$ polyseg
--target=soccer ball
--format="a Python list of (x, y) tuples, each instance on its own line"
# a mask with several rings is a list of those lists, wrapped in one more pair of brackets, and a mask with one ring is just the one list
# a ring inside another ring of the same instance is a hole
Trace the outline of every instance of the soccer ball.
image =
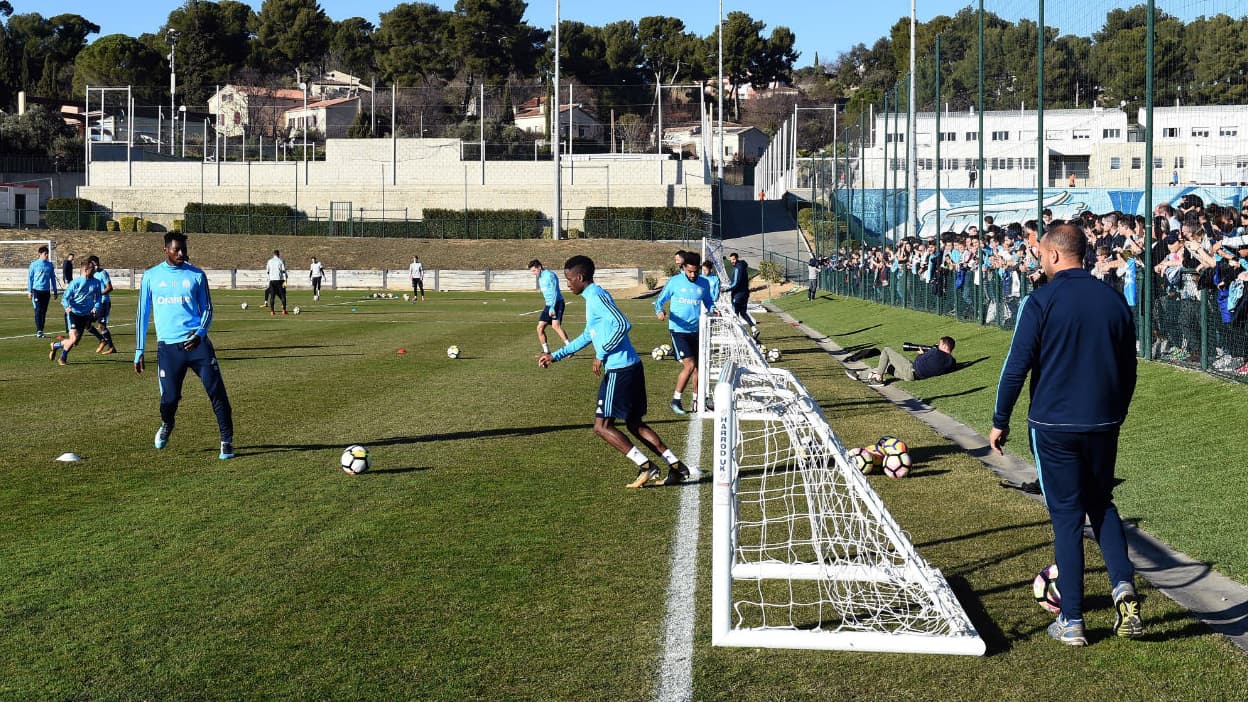
[(1055, 563), (1043, 568), (1035, 577), (1032, 586), (1034, 598), (1041, 607), (1053, 614), (1059, 614), (1061, 610), (1061, 597), (1058, 588), (1058, 569)]
[(241, 302), (241, 309), (246, 310), (248, 307), (249, 306), (247, 302), (243, 302), (242, 304)]
[(660, 348), (662, 348), (666, 355), (671, 355), (673, 352), (673, 347), (669, 344), (662, 344)]
[(460, 354), (460, 350), (457, 345), (453, 345), (448, 348), (446, 353), (449, 358), (454, 359), (458, 358)]
[(660, 347), (656, 347), (652, 350), (651, 355), (654, 360), (659, 361), (665, 359), (667, 354), (661, 346)]
[(297, 315), (301, 314), (301, 308), (297, 306), (292, 309), (292, 314)]
[(766, 350), (766, 360), (772, 364), (781, 360), (782, 354), (781, 349), (773, 347)]
[(884, 436), (878, 440), (876, 446), (879, 452), (887, 456), (904, 454), (908, 452), (908, 446), (902, 441), (896, 437), (892, 436)]
[(848, 450), (847, 455), (848, 460), (851, 467), (855, 468), (865, 475), (874, 474), (877, 463), (874, 456), (868, 449), (855, 447)]
[(404, 301), (408, 301), (409, 297), (409, 295), (405, 293), (404, 293), (402, 298)]
[(908, 454), (903, 452), (899, 454), (889, 454), (884, 456), (882, 462), (884, 473), (891, 478), (904, 478), (909, 472), (912, 465), (912, 461)]
[(344, 450), (341, 457), (340, 465), (345, 472), (352, 474), (359, 474), (368, 470), (370, 466), (369, 456), (369, 452), (366, 447), (359, 445), (351, 445)]

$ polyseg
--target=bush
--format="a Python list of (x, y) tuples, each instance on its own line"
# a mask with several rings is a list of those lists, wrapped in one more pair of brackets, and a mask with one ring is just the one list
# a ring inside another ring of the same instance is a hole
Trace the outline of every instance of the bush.
[(187, 203), (182, 218), (185, 233), (194, 233), (293, 234), (304, 234), (309, 232), (299, 230), (305, 222), (297, 222), (297, 214), (289, 206), (281, 204), (261, 204), (231, 203), (227, 204)]
[(652, 275), (646, 275), (644, 280), (647, 290), (654, 290), (658, 288), (658, 280)]
[(590, 238), (610, 238), (643, 240), (701, 238), (704, 234), (704, 212), (699, 208), (667, 207), (587, 207), (585, 213), (585, 235)]
[(663, 271), (664, 275), (670, 278), (676, 276), (680, 271), (680, 267), (676, 263), (673, 262), (665, 264)]
[(111, 232), (115, 232), (119, 231), (119, 222), (113, 219), (109, 219), (106, 223), (106, 230)]
[(121, 232), (133, 232), (137, 231), (137, 226), (136, 224), (139, 218), (134, 216), (123, 216), (118, 219)]
[(52, 198), (47, 201), (46, 214), (47, 227), (54, 229), (91, 229), (91, 216), (101, 209), (99, 205), (91, 200), (80, 198)]
[(184, 231), (184, 219), (173, 219), (172, 226), (171, 230), (175, 232), (180, 232)]
[(487, 210), (482, 209), (454, 210), (427, 208), (422, 213), (427, 238), (458, 239), (542, 239), (546, 218), (539, 210), (519, 209)]
[(773, 261), (760, 261), (758, 268), (758, 273), (767, 283), (779, 283), (784, 281), (785, 274), (784, 269)]

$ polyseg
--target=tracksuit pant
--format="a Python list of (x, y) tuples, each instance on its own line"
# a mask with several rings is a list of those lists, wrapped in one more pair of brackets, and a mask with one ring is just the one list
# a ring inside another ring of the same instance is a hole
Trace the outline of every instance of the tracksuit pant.
[(205, 337), (196, 349), (188, 352), (178, 343), (158, 343), (157, 358), (160, 394), (160, 411), (162, 422), (170, 426), (174, 425), (184, 379), (188, 369), (194, 372), (200, 379), (209, 397), (217, 421), (222, 442), (233, 442), (232, 410), (218, 365), (213, 344)]

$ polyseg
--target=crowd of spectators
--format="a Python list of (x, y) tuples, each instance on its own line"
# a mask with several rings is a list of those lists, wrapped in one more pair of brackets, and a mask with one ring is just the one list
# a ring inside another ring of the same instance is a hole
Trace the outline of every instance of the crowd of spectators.
[[(1088, 243), (1085, 266), (1092, 274), (1122, 293), (1139, 318), (1144, 282), (1145, 248), (1151, 248), (1153, 293), (1151, 357), (1185, 363), (1199, 363), (1203, 352), (1214, 370), (1248, 375), (1248, 302), (1243, 302), (1245, 283), (1248, 279), (1248, 197), (1236, 206), (1206, 205), (1198, 195), (1188, 194), (1176, 208), (1167, 203), (1156, 206), (1152, 218), (1115, 212), (1096, 214), (1086, 210), (1070, 221), (1085, 233)], [(928, 295), (955, 302), (952, 306), (978, 314), (982, 323), (1010, 326), (1022, 296), (1031, 288), (1044, 282), (1035, 243), (1038, 228), (1035, 220), (999, 224), (985, 216), (983, 231), (973, 225), (962, 232), (945, 232), (937, 239), (906, 238), (894, 245), (857, 248), (842, 246), (834, 255), (810, 261), (851, 287), (872, 288), (879, 299), (891, 293), (900, 304), (906, 287), (922, 286)], [(1207, 345), (1202, 345), (1201, 314), (1209, 315)], [(1062, 223), (1044, 209), (1044, 227)]]

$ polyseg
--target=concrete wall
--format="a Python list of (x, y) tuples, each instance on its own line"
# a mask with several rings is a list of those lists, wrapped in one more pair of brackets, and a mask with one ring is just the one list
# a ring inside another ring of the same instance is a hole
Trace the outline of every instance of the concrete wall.
[[(424, 208), (540, 209), (549, 217), (553, 206), (552, 163), (535, 161), (460, 161), (460, 140), (444, 139), (328, 139), (325, 162), (92, 162), (87, 184), (77, 194), (120, 212), (142, 213), (145, 218), (167, 227), (180, 217), (187, 202), (287, 204), (305, 212), (328, 208), (331, 201), (349, 201), (367, 217), (378, 217), (384, 209), (389, 218), (419, 218)], [(567, 226), (579, 226), (576, 220), (588, 206), (691, 206), (711, 210), (711, 186), (703, 182), (699, 161), (603, 159), (590, 162), (570, 161), (562, 167), (564, 217), (575, 218)]]
[[(424, 281), (428, 291), (465, 291), (538, 292), (535, 278), (529, 270), (483, 271), (426, 269)], [(412, 288), (407, 270), (360, 270), (326, 269), (323, 289), (408, 291)], [(223, 270), (205, 269), (211, 289), (265, 289), (268, 283), (265, 270)], [(642, 285), (647, 274), (664, 283), (663, 273), (655, 271), (645, 271), (639, 268), (598, 269), (595, 281), (608, 290), (627, 289)], [(117, 290), (134, 290), (140, 286), (143, 270), (109, 268), (109, 273), (114, 286)], [(25, 290), (28, 272), (25, 268), (0, 268), (0, 290)], [(310, 280), (304, 276), (294, 274), (287, 282), (288, 289), (302, 290), (311, 289)]]

